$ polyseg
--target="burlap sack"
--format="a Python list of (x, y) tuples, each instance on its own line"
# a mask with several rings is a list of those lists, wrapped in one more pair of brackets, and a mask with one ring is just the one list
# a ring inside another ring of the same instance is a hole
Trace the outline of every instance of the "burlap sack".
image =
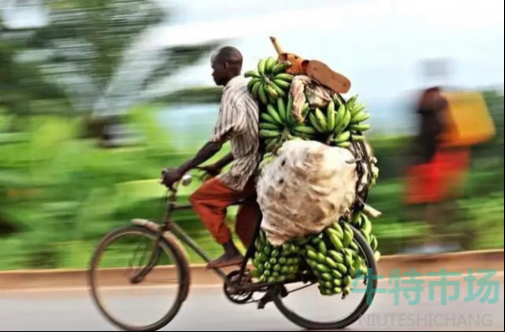
[(287, 241), (296, 237), (319, 233), (348, 212), (355, 199), (357, 178), (356, 165), (345, 162), (355, 159), (349, 150), (327, 146), (319, 142), (298, 140), (286, 142), (281, 149), (275, 161), (266, 167), (258, 182), (258, 201), (263, 214), (262, 227), (273, 245), (282, 245)]

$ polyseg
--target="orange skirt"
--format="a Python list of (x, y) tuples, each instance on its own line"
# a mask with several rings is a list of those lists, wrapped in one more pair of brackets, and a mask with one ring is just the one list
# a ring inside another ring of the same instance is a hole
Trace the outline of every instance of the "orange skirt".
[(438, 152), (432, 162), (427, 164), (419, 165), (412, 167), (408, 170), (408, 187), (407, 204), (418, 204), (435, 203), (440, 202), (447, 198), (454, 186), (460, 184), (468, 167), (470, 154), (468, 150), (459, 151), (442, 151)]

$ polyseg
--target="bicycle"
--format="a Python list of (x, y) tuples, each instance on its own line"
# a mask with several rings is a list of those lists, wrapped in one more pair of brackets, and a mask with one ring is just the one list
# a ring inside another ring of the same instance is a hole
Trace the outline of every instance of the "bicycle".
[[(91, 264), (88, 274), (92, 297), (99, 310), (110, 323), (124, 330), (131, 331), (149, 331), (158, 330), (168, 325), (178, 314), (183, 304), (187, 300), (191, 284), (191, 272), (186, 252), (182, 244), (186, 245), (208, 263), (211, 259), (191, 237), (177, 224), (171, 218), (173, 211), (191, 210), (191, 205), (178, 205), (177, 200), (178, 188), (180, 184), (187, 186), (191, 183), (193, 177), (186, 175), (180, 182), (170, 189), (166, 199), (168, 207), (163, 224), (160, 225), (148, 220), (137, 219), (132, 221), (133, 225), (125, 227), (112, 231), (103, 238), (92, 256)], [(153, 241), (152, 248), (137, 247), (134, 257), (130, 261), (127, 268), (128, 276), (127, 283), (133, 285), (139, 285), (158, 267), (163, 267), (161, 254), (167, 254), (174, 266), (172, 273), (176, 275), (179, 280), (176, 285), (176, 297), (171, 307), (166, 310), (162, 317), (151, 323), (140, 325), (135, 325), (121, 321), (110, 312), (104, 304), (98, 288), (100, 273), (98, 265), (107, 247), (120, 238), (129, 235), (148, 238)], [(227, 274), (221, 269), (214, 270), (224, 283), (224, 292), (227, 298), (232, 302), (239, 305), (258, 303), (258, 309), (264, 309), (267, 304), (273, 302), (279, 311), (291, 322), (305, 329), (324, 330), (343, 329), (357, 322), (367, 311), (371, 305), (377, 289), (378, 281), (373, 276), (378, 275), (378, 266), (372, 249), (360, 232), (350, 225), (355, 234), (355, 240), (366, 263), (369, 272), (364, 278), (363, 283), (366, 287), (363, 298), (351, 314), (340, 320), (327, 322), (315, 321), (293, 311), (285, 303), (291, 294), (317, 285), (316, 279), (309, 273), (300, 273), (295, 280), (284, 283), (255, 283), (248, 267), (248, 263), (254, 256), (256, 249), (254, 244), (260, 232), (261, 215), (258, 215), (255, 235), (246, 252), (244, 262), (239, 269)], [(134, 269), (133, 261), (137, 259), (138, 253), (143, 251), (140, 266)], [(291, 291), (287, 287), (300, 283), (304, 285)], [(256, 293), (266, 294), (259, 300), (252, 300)], [(337, 299), (334, 297), (325, 299)]]

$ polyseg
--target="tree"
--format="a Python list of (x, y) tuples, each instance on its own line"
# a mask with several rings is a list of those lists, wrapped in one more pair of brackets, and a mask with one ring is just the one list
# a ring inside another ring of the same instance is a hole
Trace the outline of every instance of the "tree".
[[(45, 73), (54, 80), (66, 84), (68, 93), (73, 97), (75, 107), (84, 111), (91, 111), (104, 104), (100, 102), (107, 98), (106, 107), (129, 106), (122, 103), (123, 99), (142, 95), (144, 89), (148, 88), (150, 83), (160, 78), (165, 78), (181, 68), (195, 63), (214, 46), (213, 42), (206, 45), (190, 47), (178, 47), (155, 51), (145, 49), (131, 53), (131, 47), (135, 47), (135, 42), (143, 38), (143, 33), (160, 24), (165, 24), (169, 16), (153, 0), (47, 0), (46, 4), (49, 9), (49, 24), (36, 32), (31, 41), (31, 46), (38, 49), (50, 50), (51, 55), (43, 68)], [(142, 68), (128, 68), (120, 65), (133, 61), (140, 63)], [(139, 77), (139, 70), (149, 68), (149, 74), (144, 77)], [(136, 59), (128, 58), (129, 54), (135, 54)], [(121, 74), (120, 82), (114, 79)], [(119, 68), (123, 68), (124, 72), (118, 73)]]

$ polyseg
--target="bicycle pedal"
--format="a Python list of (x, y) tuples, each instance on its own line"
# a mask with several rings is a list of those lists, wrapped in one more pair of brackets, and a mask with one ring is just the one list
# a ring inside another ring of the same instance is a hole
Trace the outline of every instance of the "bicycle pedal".
[(269, 292), (263, 298), (258, 301), (258, 310), (264, 310), (267, 304), (273, 302), (273, 299)]

